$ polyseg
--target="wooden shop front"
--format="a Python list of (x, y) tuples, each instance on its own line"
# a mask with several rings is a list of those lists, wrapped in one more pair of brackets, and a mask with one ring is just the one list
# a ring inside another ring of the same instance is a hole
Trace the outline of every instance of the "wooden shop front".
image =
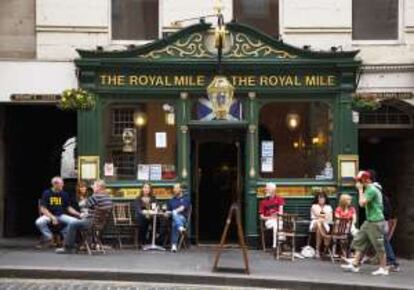
[[(323, 189), (334, 197), (341, 192), (353, 192), (351, 176), (357, 168), (357, 129), (352, 119), (351, 96), (355, 90), (357, 73), (360, 63), (354, 59), (357, 52), (315, 52), (294, 47), (272, 38), (247, 26), (235, 23), (227, 24), (226, 44), (223, 50), (222, 73), (234, 89), (234, 94), (219, 95), (215, 102), (208, 91), (217, 74), (217, 59), (212, 28), (210, 24), (202, 22), (183, 29), (164, 38), (140, 47), (131, 47), (121, 51), (79, 50), (80, 57), (76, 62), (79, 72), (79, 86), (98, 95), (95, 110), (78, 113), (78, 150), (81, 176), (86, 177), (94, 175), (107, 181), (114, 199), (128, 200), (136, 197), (144, 180), (151, 180), (158, 200), (171, 198), (173, 183), (180, 182), (184, 184), (193, 204), (192, 235), (196, 242), (211, 242), (219, 239), (229, 205), (234, 199), (241, 202), (246, 239), (252, 244), (258, 237), (258, 203), (263, 194), (263, 186), (270, 181), (278, 184), (278, 192), (287, 199), (287, 209), (307, 216), (313, 192)], [(227, 107), (223, 112), (216, 106)]]

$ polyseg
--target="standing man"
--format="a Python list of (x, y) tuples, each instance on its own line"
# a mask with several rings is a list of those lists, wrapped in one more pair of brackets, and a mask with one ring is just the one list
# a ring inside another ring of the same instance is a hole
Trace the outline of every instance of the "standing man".
[[(266, 183), (265, 192), (266, 192), (265, 197), (261, 202), (259, 207), (259, 211), (260, 217), (265, 223), (265, 227), (268, 229), (273, 229), (273, 248), (277, 247), (276, 246), (276, 237), (278, 229), (277, 214), (283, 214), (283, 208), (285, 204), (285, 200), (281, 197), (277, 196), (276, 191), (276, 185), (273, 183)], [(282, 225), (279, 223), (279, 227)]]
[(111, 210), (113, 205), (110, 197), (106, 191), (106, 183), (102, 180), (98, 180), (94, 182), (93, 187), (94, 194), (88, 198), (86, 207), (88, 208), (88, 212), (80, 217), (82, 218), (74, 222), (70, 223), (68, 227), (68, 231), (65, 239), (63, 248), (56, 249), (56, 253), (61, 254), (70, 254), (76, 252), (75, 245), (76, 239), (76, 235), (78, 230), (87, 229), (91, 227), (94, 216), (95, 211), (99, 209), (102, 210)]
[(171, 245), (172, 243), (171, 251), (176, 253), (177, 249), (177, 245), (180, 233), (184, 232), (186, 230), (185, 226), (187, 222), (188, 216), (188, 211), (190, 207), (190, 201), (187, 196), (183, 195), (183, 191), (181, 186), (182, 185), (178, 183), (174, 185), (173, 191), (174, 195), (172, 199), (170, 199), (167, 205), (168, 210), (172, 212), (172, 218), (171, 241)]
[(386, 257), (384, 243), (384, 235), (386, 228), (385, 219), (384, 221), (382, 194), (380, 190), (373, 185), (371, 174), (367, 171), (360, 171), (356, 178), (356, 186), (359, 196), (359, 205), (365, 208), (366, 214), (366, 220), (363, 224), (352, 242), (352, 246), (356, 251), (355, 258), (348, 264), (340, 266), (344, 269), (353, 272), (358, 272), (360, 267), (360, 263), (362, 255), (371, 244), (375, 250), (380, 262), (379, 269), (371, 273), (374, 275), (388, 275), (389, 272), (386, 266)]
[[(52, 178), (51, 183), (52, 187), (43, 192), (40, 202), (40, 211), (42, 215), (36, 220), (35, 224), (36, 226), (42, 234), (42, 243), (45, 244), (51, 243), (52, 239), (52, 233), (49, 228), (49, 224), (56, 225), (60, 223), (65, 224), (61, 232), (65, 238), (67, 231), (69, 225), (78, 220), (72, 216), (80, 217), (80, 213), (71, 207), (69, 195), (63, 190), (64, 183), (62, 178), (58, 176)], [(65, 213), (71, 214), (69, 216)]]

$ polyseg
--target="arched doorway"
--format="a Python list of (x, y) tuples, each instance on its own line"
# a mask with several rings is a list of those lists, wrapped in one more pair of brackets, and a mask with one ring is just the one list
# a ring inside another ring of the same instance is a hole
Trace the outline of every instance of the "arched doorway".
[(384, 193), (388, 195), (392, 203), (398, 222), (393, 241), (394, 246), (396, 251), (399, 256), (410, 258), (414, 258), (414, 251), (412, 245), (414, 241), (414, 122), (414, 106), (406, 101), (394, 100), (383, 102), (381, 107), (374, 111), (366, 111), (360, 113), (359, 124), (359, 145), (360, 167), (366, 169), (368, 168), (373, 169), (377, 172), (378, 180), (382, 185), (384, 189)]

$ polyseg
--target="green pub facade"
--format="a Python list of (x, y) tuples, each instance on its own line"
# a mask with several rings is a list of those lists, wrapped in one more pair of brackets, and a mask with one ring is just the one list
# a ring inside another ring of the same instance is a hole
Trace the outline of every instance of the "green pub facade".
[[(241, 205), (246, 238), (253, 243), (258, 237), (258, 205), (264, 193), (263, 188), (266, 182), (276, 182), (278, 193), (287, 199), (286, 210), (307, 216), (314, 192), (324, 190), (334, 198), (341, 192), (354, 193), (351, 177), (358, 168), (357, 147), (357, 129), (352, 119), (351, 98), (355, 90), (359, 61), (355, 60), (356, 51), (346, 52), (339, 51), (315, 52), (290, 46), (246, 26), (235, 23), (228, 24), (220, 71), (218, 71), (217, 51), (214, 46), (214, 32), (210, 24), (200, 22), (152, 43), (119, 51), (79, 51), (80, 57), (76, 62), (79, 72), (79, 86), (96, 94), (97, 102), (93, 110), (78, 113), (78, 141), (79, 171), (82, 178), (102, 178), (106, 180), (114, 199), (130, 200), (139, 195), (142, 183), (149, 179), (154, 187), (154, 193), (160, 200), (171, 198), (173, 183), (180, 182), (184, 184), (193, 204), (192, 225), (192, 236), (197, 243), (218, 241), (230, 202), (238, 200)], [(220, 85), (231, 91), (227, 94), (214, 94), (214, 87)], [(221, 83), (213, 82), (220, 75), (225, 76)]]

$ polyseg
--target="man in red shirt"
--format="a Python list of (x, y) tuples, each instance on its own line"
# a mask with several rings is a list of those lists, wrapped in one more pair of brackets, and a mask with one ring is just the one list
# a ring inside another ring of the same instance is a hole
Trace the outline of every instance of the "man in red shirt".
[[(276, 248), (276, 237), (278, 228), (277, 225), (277, 214), (283, 214), (283, 207), (285, 204), (284, 198), (277, 196), (276, 191), (276, 185), (273, 183), (267, 183), (265, 190), (266, 194), (264, 199), (260, 202), (259, 210), (260, 218), (265, 221), (265, 227), (268, 229), (273, 229), (273, 247)], [(279, 228), (283, 227), (282, 226), (281, 222), (279, 222)], [(284, 237), (279, 237), (282, 239)]]

